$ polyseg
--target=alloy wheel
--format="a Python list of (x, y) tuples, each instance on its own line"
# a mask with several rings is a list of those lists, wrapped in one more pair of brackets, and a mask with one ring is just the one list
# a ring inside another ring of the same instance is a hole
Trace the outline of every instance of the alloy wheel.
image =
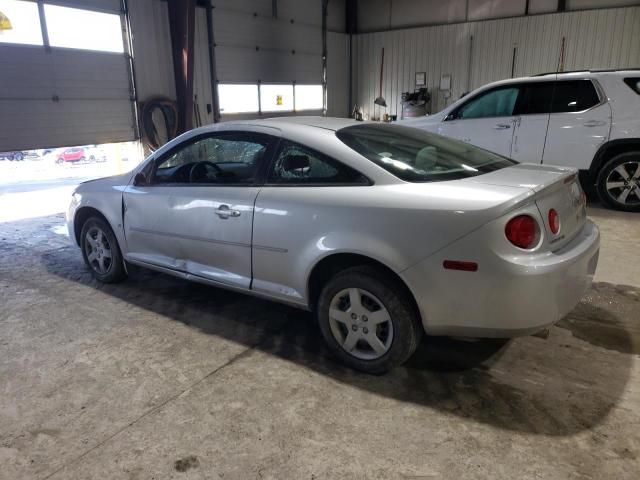
[(111, 268), (113, 263), (111, 246), (105, 233), (98, 227), (94, 226), (87, 231), (85, 238), (85, 251), (88, 263), (98, 274), (103, 275), (107, 274)]
[(368, 291), (358, 288), (349, 288), (339, 291), (331, 300), (329, 311), (329, 325), (333, 336), (342, 349), (354, 357), (365, 360), (375, 360), (385, 355), (390, 349), (393, 339), (393, 324), (389, 313), (381, 301)]
[(625, 205), (640, 205), (640, 162), (636, 161), (629, 161), (619, 165), (608, 173), (605, 184), (607, 193), (613, 201)]

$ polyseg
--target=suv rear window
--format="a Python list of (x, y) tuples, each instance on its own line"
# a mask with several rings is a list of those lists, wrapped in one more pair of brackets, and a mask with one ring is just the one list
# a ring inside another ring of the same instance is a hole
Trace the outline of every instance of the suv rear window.
[(635, 77), (637, 78), (625, 78), (624, 81), (631, 89), (635, 91), (635, 93), (640, 94), (640, 77)]
[(424, 182), (460, 179), (479, 175), (511, 166), (517, 162), (462, 142), (413, 128), (397, 125), (375, 124), (364, 124), (344, 128), (337, 131), (336, 136), (349, 147), (402, 180), (410, 182)]
[(578, 112), (586, 110), (596, 105), (600, 102), (597, 92), (593, 84), (590, 80), (570, 80), (566, 81), (560, 81), (556, 82), (552, 100), (552, 113)]

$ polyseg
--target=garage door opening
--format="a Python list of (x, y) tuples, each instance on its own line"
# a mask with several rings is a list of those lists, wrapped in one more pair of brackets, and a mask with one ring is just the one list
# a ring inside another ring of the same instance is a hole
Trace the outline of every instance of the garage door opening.
[(114, 143), (4, 152), (0, 152), (0, 223), (62, 213), (66, 211), (72, 192), (79, 183), (98, 178), (125, 173), (136, 167), (143, 159), (143, 150), (139, 141)]

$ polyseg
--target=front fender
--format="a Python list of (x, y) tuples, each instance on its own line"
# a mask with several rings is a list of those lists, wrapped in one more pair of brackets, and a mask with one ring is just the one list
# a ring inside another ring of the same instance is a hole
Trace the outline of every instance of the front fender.
[(82, 226), (78, 223), (83, 221), (93, 213), (97, 212), (105, 218), (113, 230), (123, 254), (126, 250), (126, 239), (124, 235), (123, 220), (123, 193), (130, 181), (133, 174), (129, 173), (122, 175), (81, 183), (74, 193), (67, 214), (67, 222), (70, 236), (74, 236), (76, 243), (80, 243), (74, 233)]

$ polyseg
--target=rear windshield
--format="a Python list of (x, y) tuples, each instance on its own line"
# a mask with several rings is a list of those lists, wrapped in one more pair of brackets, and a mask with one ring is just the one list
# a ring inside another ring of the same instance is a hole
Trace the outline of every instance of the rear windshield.
[(504, 168), (516, 164), (517, 162), (462, 142), (406, 126), (379, 124), (364, 124), (343, 128), (336, 132), (337, 137), (349, 147), (404, 181), (413, 182), (424, 182), (452, 180), (475, 176)]

